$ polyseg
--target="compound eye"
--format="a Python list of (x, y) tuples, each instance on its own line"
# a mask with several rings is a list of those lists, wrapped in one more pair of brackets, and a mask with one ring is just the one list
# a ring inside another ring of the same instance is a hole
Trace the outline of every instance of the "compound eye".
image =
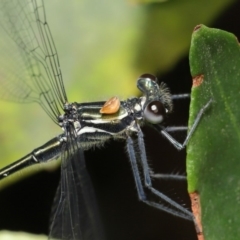
[(163, 121), (166, 114), (166, 111), (164, 105), (159, 101), (151, 101), (146, 107), (143, 114), (144, 114), (144, 119), (153, 124), (157, 124)]
[(143, 74), (138, 78), (143, 78), (147, 79), (148, 78), (152, 80), (153, 81), (158, 82), (158, 81), (157, 77), (151, 74), (147, 73)]

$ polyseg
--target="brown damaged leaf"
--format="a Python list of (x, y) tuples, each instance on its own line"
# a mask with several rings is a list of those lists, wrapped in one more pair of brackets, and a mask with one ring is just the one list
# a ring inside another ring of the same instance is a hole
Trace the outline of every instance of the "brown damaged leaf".
[(199, 29), (201, 28), (202, 24), (198, 24), (200, 25), (195, 26), (193, 32), (195, 32)]
[(198, 193), (196, 192), (192, 192), (194, 193), (189, 193), (191, 202), (191, 206), (193, 214), (195, 218), (196, 229), (198, 240), (204, 240), (203, 232), (202, 229), (201, 214), (200, 197)]
[(203, 75), (197, 75), (199, 76), (195, 76), (193, 79), (193, 83), (192, 87), (194, 88), (200, 86), (202, 84), (204, 77)]

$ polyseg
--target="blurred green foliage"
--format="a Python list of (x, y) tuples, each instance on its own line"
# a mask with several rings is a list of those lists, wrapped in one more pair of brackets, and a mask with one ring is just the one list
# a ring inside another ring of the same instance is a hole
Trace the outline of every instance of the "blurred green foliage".
[(42, 235), (28, 234), (30, 233), (18, 232), (2, 231), (1, 230), (0, 239), (3, 240), (34, 240), (32, 239), (37, 240), (45, 240), (47, 239), (46, 236)]

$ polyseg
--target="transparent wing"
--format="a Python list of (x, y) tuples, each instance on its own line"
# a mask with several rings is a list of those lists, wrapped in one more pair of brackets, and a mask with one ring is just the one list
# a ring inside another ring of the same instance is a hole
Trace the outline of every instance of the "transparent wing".
[(43, 0), (1, 0), (0, 3), (0, 80), (1, 87), (0, 92), (0, 98), (10, 101), (25, 102), (38, 102), (51, 118), (56, 122), (56, 117), (60, 115), (60, 110), (65, 102), (67, 102), (67, 98), (64, 87), (59, 62), (58, 56), (52, 36), (46, 19), (46, 15)]
[(102, 229), (99, 218), (99, 215), (91, 181), (86, 169), (83, 153), (80, 149), (71, 129), (68, 133), (68, 141), (65, 146), (64, 152), (62, 156), (61, 175), (60, 183), (56, 194), (53, 206), (50, 227), (49, 239), (76, 240), (100, 240), (104, 239)]

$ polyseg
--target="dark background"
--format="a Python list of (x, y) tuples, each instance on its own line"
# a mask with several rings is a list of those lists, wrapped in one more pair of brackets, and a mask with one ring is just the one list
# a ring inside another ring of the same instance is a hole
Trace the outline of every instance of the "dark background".
[[(130, 166), (127, 156), (124, 143), (110, 142), (104, 148), (88, 151), (85, 155), (87, 166), (94, 185), (106, 238), (110, 240), (153, 240), (158, 239), (167, 240), (171, 239), (186, 240), (197, 240), (193, 223), (152, 208), (138, 201), (137, 196), (136, 188), (134, 184)], [(33, 233), (48, 233), (48, 224), (52, 201), (59, 181), (60, 171), (50, 173), (42, 172), (19, 182), (7, 188), (0, 192), (0, 229), (6, 229), (16, 231), (25, 231)], [(148, 158), (152, 167), (156, 173), (160, 172), (185, 174), (185, 150), (180, 152), (175, 149), (167, 140), (162, 138), (159, 134), (150, 129), (144, 128), (145, 139)], [(170, 71), (158, 76), (160, 80), (167, 83), (173, 94), (182, 93), (189, 93), (191, 88), (191, 79), (187, 54)], [(236, 2), (218, 17), (211, 26), (212, 27), (223, 29), (233, 33), (239, 37), (240, 35), (239, 18), (240, 12), (240, 3)], [(190, 203), (188, 197), (186, 183), (168, 182), (162, 181), (158, 183), (157, 179), (155, 182), (156, 186), (164, 192), (171, 196), (174, 200), (186, 205), (190, 209)], [(173, 114), (167, 120), (166, 125), (186, 125), (188, 120), (188, 112), (189, 100), (175, 101)], [(176, 137), (181, 141), (185, 138), (183, 133)]]

